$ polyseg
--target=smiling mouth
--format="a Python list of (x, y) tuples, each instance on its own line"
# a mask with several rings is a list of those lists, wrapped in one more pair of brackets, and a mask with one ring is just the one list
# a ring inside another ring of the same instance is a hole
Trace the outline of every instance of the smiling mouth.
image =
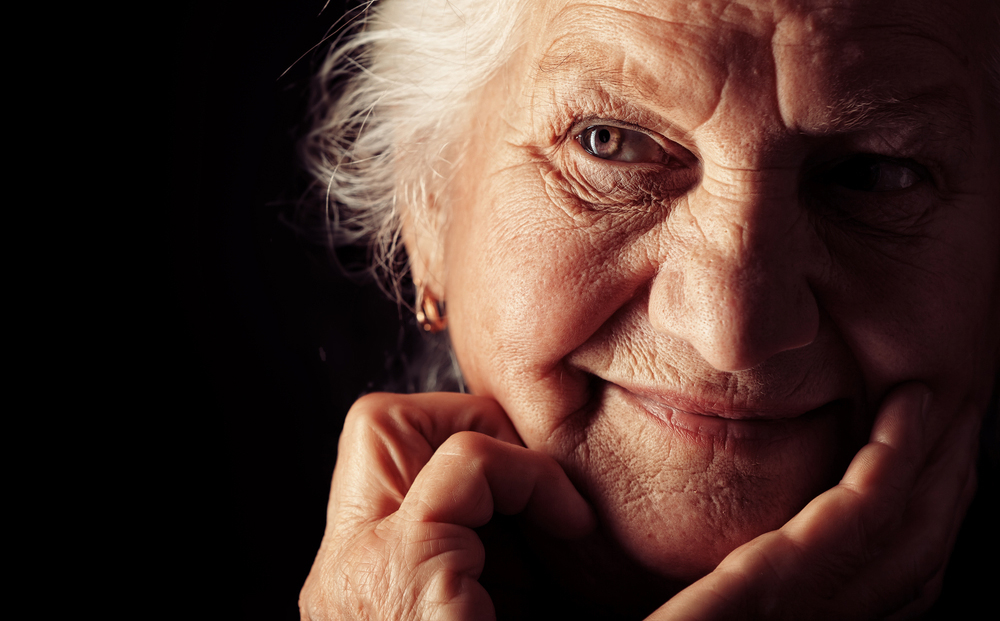
[(819, 421), (835, 417), (843, 419), (851, 415), (852, 407), (849, 399), (832, 400), (814, 407), (798, 407), (774, 406), (756, 408), (752, 407), (732, 407), (706, 403), (679, 395), (655, 393), (636, 388), (628, 388), (612, 382), (605, 382), (605, 398), (620, 399), (634, 408), (642, 411), (657, 423), (690, 440), (703, 442), (716, 439), (750, 441), (757, 440), (774, 441), (793, 435), (815, 425)]

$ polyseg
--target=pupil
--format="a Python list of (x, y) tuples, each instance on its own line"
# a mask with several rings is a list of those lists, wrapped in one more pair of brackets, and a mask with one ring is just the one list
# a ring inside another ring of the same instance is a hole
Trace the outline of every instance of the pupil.
[(846, 163), (840, 167), (840, 183), (845, 186), (852, 189), (869, 191), (873, 189), (879, 181), (881, 172), (879, 162), (873, 158), (863, 157), (858, 157)]
[(609, 130), (605, 129), (598, 130), (598, 140), (602, 143), (608, 143), (611, 139), (611, 134)]

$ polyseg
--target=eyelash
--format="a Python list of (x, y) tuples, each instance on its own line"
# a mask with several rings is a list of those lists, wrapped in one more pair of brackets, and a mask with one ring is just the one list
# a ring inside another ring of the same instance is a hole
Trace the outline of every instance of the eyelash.
[(663, 139), (657, 140), (658, 134), (640, 125), (614, 118), (603, 117), (594, 115), (589, 115), (574, 119), (566, 134), (573, 140), (579, 141), (580, 137), (587, 129), (600, 126), (604, 126), (639, 132), (651, 137), (659, 143), (661, 143)]
[[(569, 190), (591, 208), (601, 210), (617, 209), (634, 212), (639, 205), (650, 211), (657, 211), (665, 205), (669, 205), (691, 185), (695, 178), (688, 173), (695, 170), (678, 155), (678, 148), (671, 148), (671, 143), (655, 132), (633, 124), (615, 119), (588, 117), (574, 122), (563, 137), (570, 146), (569, 160), (563, 168)], [(643, 147), (650, 148), (653, 144), (662, 154), (662, 161), (633, 161), (603, 158), (589, 151), (585, 143), (587, 131), (602, 127), (618, 129), (624, 132), (634, 132), (651, 142), (638, 144), (640, 155)]]

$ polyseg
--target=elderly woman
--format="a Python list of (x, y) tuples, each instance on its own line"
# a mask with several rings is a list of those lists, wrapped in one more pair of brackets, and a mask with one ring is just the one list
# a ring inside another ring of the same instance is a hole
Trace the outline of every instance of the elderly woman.
[(382, 270), (396, 275), (405, 264), (416, 287), (416, 315), (426, 330), (446, 334), (467, 394), (367, 395), (347, 415), (332, 486), (326, 535), (300, 600), (303, 619), (671, 618), (877, 618), (918, 614), (931, 603), (974, 488), (977, 439), (1000, 359), (1000, 12), (995, 2), (914, 0), (648, 1), (388, 0), (368, 10), (363, 28), (334, 51), (321, 71), (316, 123), (306, 145), (329, 202), (337, 242), (370, 241)]

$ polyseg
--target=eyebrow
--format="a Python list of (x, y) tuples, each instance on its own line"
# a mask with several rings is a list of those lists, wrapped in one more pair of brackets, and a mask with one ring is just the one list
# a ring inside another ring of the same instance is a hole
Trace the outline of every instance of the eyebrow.
[(951, 130), (958, 128), (964, 132), (970, 132), (974, 124), (974, 117), (967, 98), (957, 89), (940, 87), (911, 96), (896, 96), (866, 91), (856, 92), (827, 106), (831, 117), (817, 129), (822, 131), (851, 132), (881, 127), (918, 124), (924, 126), (948, 125)]

